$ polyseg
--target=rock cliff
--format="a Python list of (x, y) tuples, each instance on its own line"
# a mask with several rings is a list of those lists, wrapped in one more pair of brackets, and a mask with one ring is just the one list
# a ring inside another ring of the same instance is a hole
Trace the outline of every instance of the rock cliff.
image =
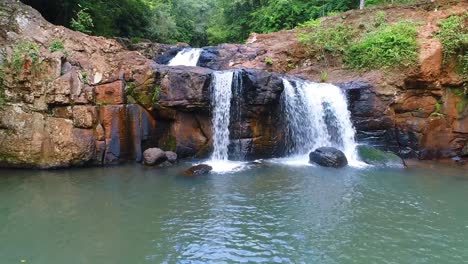
[[(90, 36), (48, 23), (33, 9), (13, 0), (3, 0), (0, 7), (0, 167), (56, 168), (61, 167), (114, 164), (126, 161), (141, 161), (144, 150), (153, 146), (175, 151), (181, 157), (206, 157), (211, 153), (212, 144), (211, 115), (210, 111), (212, 76), (214, 70), (237, 69), (235, 76), (238, 83), (242, 83), (242, 90), (236, 89), (233, 103), (231, 127), (231, 157), (249, 159), (275, 157), (283, 154), (284, 139), (280, 101), (283, 89), (282, 74), (290, 74), (317, 81), (319, 63), (315, 64), (299, 52), (301, 48), (293, 31), (253, 36), (247, 45), (227, 45), (205, 48), (198, 67), (171, 67), (159, 64), (170, 59), (180, 47), (154, 44), (129, 46), (123, 41)], [(467, 7), (462, 3), (451, 10), (443, 10), (435, 15), (426, 10), (406, 11), (427, 18), (426, 30), (421, 38), (420, 64), (418, 69), (399, 73), (367, 72), (355, 72), (337, 67), (330, 69), (330, 80), (347, 91), (354, 123), (358, 131), (358, 139), (382, 148), (394, 150), (406, 156), (426, 159), (466, 155), (468, 136), (468, 111), (465, 100), (458, 92), (464, 80), (442, 66), (441, 47), (428, 32), (433, 32), (434, 21)], [(279, 63), (267, 65), (264, 59), (268, 57)]]

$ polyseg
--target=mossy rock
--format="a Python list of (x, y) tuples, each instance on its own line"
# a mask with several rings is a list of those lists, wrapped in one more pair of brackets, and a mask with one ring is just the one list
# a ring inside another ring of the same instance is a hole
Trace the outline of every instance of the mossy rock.
[(177, 149), (177, 140), (175, 137), (171, 136), (166, 136), (162, 138), (161, 138), (159, 142), (159, 146), (163, 149), (167, 151), (171, 151), (175, 152)]
[(382, 151), (373, 147), (368, 146), (364, 145), (360, 145), (357, 149), (358, 150), (358, 154), (361, 160), (366, 163), (377, 167), (394, 168), (405, 168), (406, 166), (404, 160), (394, 153)]

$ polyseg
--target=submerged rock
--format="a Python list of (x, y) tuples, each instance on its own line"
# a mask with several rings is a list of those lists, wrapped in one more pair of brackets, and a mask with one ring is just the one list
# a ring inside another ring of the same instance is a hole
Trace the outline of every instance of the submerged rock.
[(184, 174), (186, 176), (197, 176), (209, 174), (212, 170), (213, 168), (210, 166), (206, 164), (201, 164), (192, 167), (185, 171)]
[(151, 148), (146, 150), (145, 150), (143, 154), (143, 160), (144, 164), (152, 166), (161, 164), (162, 163), (168, 160), (168, 157), (166, 156), (166, 152), (158, 148)]
[(367, 145), (361, 145), (357, 147), (358, 153), (361, 160), (366, 163), (375, 166), (379, 167), (394, 168), (405, 168), (406, 166), (404, 160), (397, 155), (391, 152), (386, 152)]
[(346, 166), (348, 163), (347, 159), (344, 153), (341, 151), (335, 148), (329, 147), (323, 147), (317, 149), (309, 154), (309, 162), (317, 164), (321, 166), (327, 167), (340, 168)]

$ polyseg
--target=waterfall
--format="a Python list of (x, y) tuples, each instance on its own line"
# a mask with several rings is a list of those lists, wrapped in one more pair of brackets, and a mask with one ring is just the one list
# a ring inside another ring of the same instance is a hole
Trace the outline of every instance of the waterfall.
[(195, 48), (186, 48), (177, 53), (177, 55), (167, 64), (170, 66), (197, 66), (198, 61), (200, 57), (202, 50), (203, 49)]
[(305, 160), (308, 153), (320, 147), (334, 147), (343, 151), (347, 157), (350, 165), (360, 165), (356, 149), (355, 135), (355, 131), (350, 118), (350, 113), (348, 109), (346, 97), (340, 88), (331, 84), (319, 83), (315, 83), (301, 80), (289, 81), (283, 78), (284, 90), (282, 101), (286, 118), (286, 130), (288, 151), (289, 156), (298, 157)]
[(212, 156), (212, 160), (228, 160), (228, 146), (230, 142), (229, 138), (230, 134), (229, 130), (230, 118), (230, 112), (232, 93), (233, 72), (229, 71), (230, 72), (215, 72), (213, 75), (212, 97), (213, 129), (213, 146), (214, 148)]
[(212, 112), (213, 146), (213, 153), (208, 164), (212, 166), (214, 172), (223, 172), (234, 171), (234, 170), (242, 167), (242, 162), (229, 161), (228, 158), (230, 139), (230, 132), (229, 128), (231, 120), (231, 101), (233, 97), (233, 83), (235, 78), (237, 84), (237, 73), (233, 71), (227, 71), (223, 72), (213, 72), (212, 95)]

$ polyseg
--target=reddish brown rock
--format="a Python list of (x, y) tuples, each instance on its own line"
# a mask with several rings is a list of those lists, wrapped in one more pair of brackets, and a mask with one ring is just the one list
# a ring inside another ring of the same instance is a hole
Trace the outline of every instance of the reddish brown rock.
[(96, 96), (96, 103), (99, 104), (104, 104), (117, 105), (124, 104), (125, 102), (124, 82), (120, 80), (110, 83), (96, 86), (95, 90)]
[(125, 105), (113, 105), (109, 106), (103, 106), (99, 108), (100, 122), (103, 127), (105, 132), (106, 150), (104, 160), (104, 164), (114, 164), (118, 163), (127, 156), (128, 151), (126, 141), (128, 134), (127, 134), (126, 109)]
[(440, 75), (442, 66), (443, 58), (443, 50), (442, 45), (438, 39), (432, 38), (427, 40), (422, 44), (420, 49), (421, 51), (419, 55), (420, 69), (420, 74), (422, 78), (431, 78), (436, 77)]

